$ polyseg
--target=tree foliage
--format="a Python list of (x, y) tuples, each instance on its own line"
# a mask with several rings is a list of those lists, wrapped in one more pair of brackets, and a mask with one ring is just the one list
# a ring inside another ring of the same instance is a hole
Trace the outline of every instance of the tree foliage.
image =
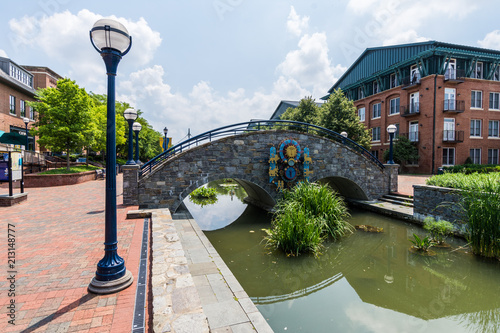
[(96, 124), (92, 121), (94, 103), (84, 89), (79, 87), (75, 82), (66, 78), (58, 81), (56, 87), (39, 89), (36, 94), (37, 102), (30, 102), (30, 105), (38, 115), (32, 134), (39, 136), (39, 144), (53, 151), (65, 151), (67, 158), (67, 168), (69, 171), (69, 156), (71, 151), (80, 150), (85, 146), (90, 144), (93, 140), (96, 130)]
[[(395, 163), (402, 165), (408, 161), (416, 161), (419, 159), (419, 155), (417, 147), (407, 138), (399, 136), (394, 140), (393, 153), (393, 159)], [(389, 149), (384, 152), (384, 160), (388, 161), (389, 157)]]
[(370, 146), (371, 137), (370, 133), (359, 120), (356, 108), (353, 102), (348, 100), (341, 89), (336, 89), (330, 96), (328, 101), (319, 106), (317, 105), (312, 97), (306, 97), (301, 100), (297, 108), (290, 108), (285, 111), (280, 119), (286, 120), (299, 121), (309, 123), (329, 129), (338, 133), (347, 132), (349, 138), (369, 150)]

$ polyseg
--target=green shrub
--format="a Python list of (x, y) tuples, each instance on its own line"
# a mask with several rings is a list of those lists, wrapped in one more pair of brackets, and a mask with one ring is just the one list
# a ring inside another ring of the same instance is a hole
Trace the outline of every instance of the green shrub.
[(345, 203), (329, 186), (305, 182), (299, 184), (289, 191), (284, 191), (283, 197), (276, 205), (271, 229), (266, 229), (267, 234), (266, 239), (268, 246), (279, 248), (289, 255), (298, 255), (304, 252), (311, 252), (317, 256), (326, 237), (337, 239), (354, 230), (346, 220), (349, 216)]
[(443, 171), (446, 173), (462, 173), (466, 174), (477, 173), (485, 173), (500, 172), (500, 165), (488, 164), (490, 165), (474, 164), (466, 164), (464, 165), (458, 165), (447, 167), (443, 167)]
[(40, 174), (67, 174), (78, 173), (82, 172), (93, 171), (101, 168), (90, 165), (86, 166), (87, 165), (82, 165), (78, 166), (71, 166), (69, 172), (66, 167), (62, 168), (54, 169), (47, 170), (39, 173)]
[(471, 174), (455, 173), (444, 173), (446, 174), (437, 175), (433, 176), (426, 180), (426, 184), (429, 185), (454, 188), (467, 190), (468, 189), (476, 189), (486, 187), (491, 187), (487, 184), (495, 183), (497, 184), (496, 189), (492, 189), (497, 192), (500, 192), (500, 173), (488, 173), (490, 174), (482, 173)]
[(424, 221), (424, 229), (431, 233), (431, 240), (439, 244), (443, 244), (446, 237), (452, 234), (454, 229), (453, 224), (447, 221), (441, 220), (437, 221), (432, 217), (427, 217)]
[(217, 196), (217, 192), (216, 189), (212, 188), (208, 188), (203, 186), (194, 190), (190, 195), (190, 197), (199, 198), (212, 198)]

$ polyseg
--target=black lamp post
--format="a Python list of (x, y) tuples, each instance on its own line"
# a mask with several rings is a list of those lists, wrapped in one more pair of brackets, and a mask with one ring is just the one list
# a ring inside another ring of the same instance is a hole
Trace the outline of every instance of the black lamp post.
[(125, 289), (133, 283), (133, 275), (126, 269), (124, 260), (117, 254), (117, 227), (116, 192), (116, 131), (115, 108), (115, 79), (118, 65), (123, 55), (127, 54), (131, 47), (132, 39), (127, 30), (121, 23), (110, 19), (100, 19), (95, 23), (90, 32), (91, 43), (101, 55), (105, 63), (107, 74), (107, 126), (106, 149), (106, 182), (105, 205), (105, 228), (104, 257), (98, 262), (96, 274), (89, 285), (88, 291), (99, 294), (109, 294)]
[(26, 139), (26, 144), (25, 151), (28, 151), (29, 149), (29, 133), (28, 128), (29, 118), (25, 117), (23, 119), (24, 124), (25, 122)]
[(124, 117), (127, 121), (129, 126), (128, 137), (128, 160), (125, 165), (134, 165), (136, 164), (133, 158), (133, 133), (132, 126), (134, 122), (137, 118), (137, 113), (134, 109), (130, 108), (124, 111)]
[(387, 132), (389, 133), (390, 139), (390, 144), (389, 157), (388, 164), (394, 164), (393, 155), (393, 142), (394, 136), (397, 130), (397, 127), (393, 124), (392, 124), (387, 127)]
[(164, 139), (164, 150), (165, 152), (168, 148), (168, 142), (167, 137), (168, 129), (166, 126), (163, 130), (165, 138)]
[(140, 166), (141, 162), (139, 159), (139, 133), (142, 127), (142, 125), (138, 122), (134, 122), (133, 127), (133, 131), (135, 132), (136, 138), (136, 158), (135, 163)]

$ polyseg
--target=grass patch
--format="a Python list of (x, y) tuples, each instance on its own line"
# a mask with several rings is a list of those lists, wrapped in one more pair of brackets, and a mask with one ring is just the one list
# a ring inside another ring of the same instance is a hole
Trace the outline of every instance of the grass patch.
[(483, 188), (490, 188), (492, 183), (493, 185), (496, 181), (497, 186), (495, 191), (500, 193), (500, 173), (462, 174), (464, 173), (444, 173), (446, 174), (436, 175), (431, 177), (426, 180), (426, 184), (435, 186), (452, 188), (468, 190), (473, 190)]
[(483, 256), (500, 258), (500, 173), (477, 174), (445, 173), (447, 174), (433, 176), (427, 180), (427, 184), (437, 186), (454, 188), (463, 190), (461, 193), (463, 200), (462, 205), (466, 213), (467, 219), (467, 226), (466, 233), (467, 239), (474, 253)]
[(354, 229), (346, 220), (349, 216), (346, 206), (342, 198), (328, 186), (305, 182), (300, 183), (291, 190), (284, 191), (283, 197), (275, 206), (276, 211), (271, 224), (271, 229), (265, 229), (267, 246), (280, 249), (288, 255), (296, 256), (309, 251), (318, 257), (324, 240), (330, 237), (336, 240), (348, 233), (351, 233)]
[(69, 172), (66, 167), (55, 169), (48, 170), (38, 173), (39, 174), (71, 174), (85, 172), (89, 171), (93, 171), (101, 168), (95, 166), (90, 165), (86, 166), (71, 166)]

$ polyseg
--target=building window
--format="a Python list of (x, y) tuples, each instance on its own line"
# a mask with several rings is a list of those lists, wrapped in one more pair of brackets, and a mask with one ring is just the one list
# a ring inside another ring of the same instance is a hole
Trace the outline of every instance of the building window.
[(417, 92), (415, 93), (410, 94), (410, 98), (409, 111), (410, 114), (419, 113), (419, 93)]
[(373, 105), (373, 110), (372, 117), (373, 119), (382, 117), (381, 116), (381, 103), (377, 103)]
[(481, 62), (476, 62), (475, 66), (473, 68), (473, 72), (472, 70), (471, 76), (472, 78), (481, 79), (483, 78), (483, 63)]
[(358, 110), (358, 116), (360, 121), (365, 121), (365, 108), (363, 107), (359, 109)]
[(473, 149), (470, 149), (470, 157), (474, 165), (475, 164), (481, 164), (481, 149), (477, 148)]
[(380, 133), (381, 128), (379, 127), (375, 127), (373, 128), (372, 129), (372, 141), (380, 141), (380, 135), (381, 131)]
[(408, 136), (409, 141), (414, 142), (419, 142), (418, 121), (414, 121), (409, 123), (409, 138)]
[(489, 97), (489, 109), (500, 110), (499, 101), (500, 97), (500, 93), (496, 92), (490, 92)]
[(32, 121), (33, 120), (35, 119), (34, 110), (34, 109), (28, 105), (27, 108), (27, 109), (29, 112), (29, 117)]
[(377, 81), (373, 81), (373, 94), (376, 94), (380, 92), (378, 83)]
[(488, 164), (499, 164), (499, 149), (488, 149)]
[(389, 114), (391, 115), (395, 114), (399, 114), (400, 110), (400, 99), (399, 97), (390, 100), (390, 112)]
[(495, 70), (493, 74), (493, 80), (498, 81), (500, 81), (500, 65), (497, 65)]
[(478, 91), (472, 90), (471, 93), (471, 108), (482, 108), (482, 91)]
[(378, 150), (374, 150), (370, 152), (372, 153), (371, 154), (378, 159), (379, 158), (379, 154)]
[(363, 87), (358, 87), (358, 99), (361, 99), (365, 97), (364, 95), (364, 91)]
[(394, 73), (390, 75), (390, 88), (394, 88), (398, 86), (397, 75), (398, 74)]
[(499, 136), (499, 121), (497, 120), (490, 120), (488, 126), (488, 137), (494, 138), (498, 138)]
[(26, 117), (26, 104), (24, 100), (20, 100), (20, 116), (22, 117)]
[(420, 82), (420, 73), (417, 65), (412, 65), (410, 69), (410, 83), (412, 84), (416, 84)]
[(443, 148), (443, 166), (450, 166), (455, 165), (455, 148)]
[(478, 119), (472, 119), (471, 121), (470, 132), (470, 136), (473, 137), (481, 137), (481, 134), (482, 120)]
[(15, 115), (16, 114), (16, 110), (15, 105), (16, 100), (15, 96), (10, 95), (10, 113)]

